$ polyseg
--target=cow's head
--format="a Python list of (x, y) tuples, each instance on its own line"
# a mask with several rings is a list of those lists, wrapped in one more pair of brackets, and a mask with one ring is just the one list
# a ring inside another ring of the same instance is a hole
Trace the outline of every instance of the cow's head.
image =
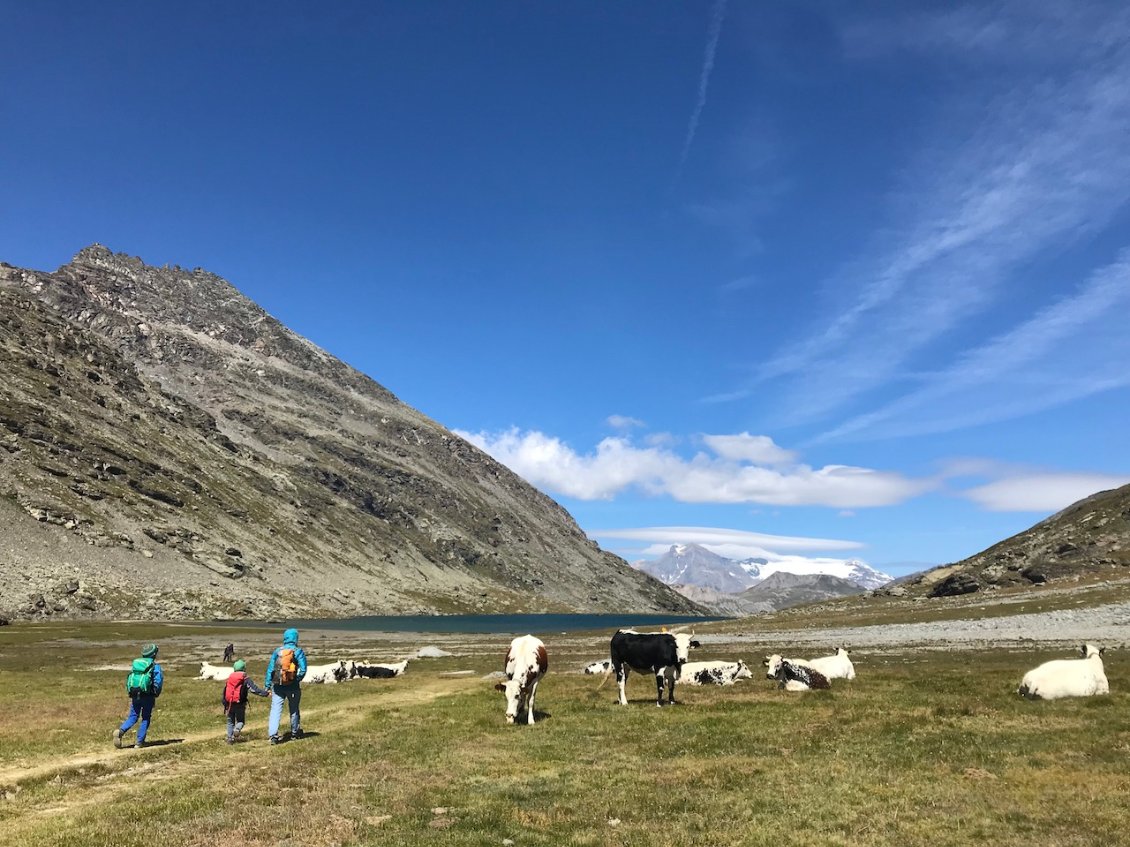
[(336, 666), (332, 668), (332, 675), (335, 680), (340, 682), (350, 677), (350, 671), (346, 668), (346, 664), (344, 660), (340, 660)]
[(698, 641), (693, 640), (693, 634), (680, 633), (673, 635), (676, 645), (676, 660), (681, 664), (689, 660), (689, 650), (700, 646)]
[(495, 685), (495, 690), (504, 693), (506, 697), (506, 710), (505, 715), (507, 724), (514, 724), (516, 719), (520, 699), (521, 685), (520, 681), (516, 679), (509, 679), (505, 683), (501, 682)]
[(742, 660), (738, 660), (736, 664), (737, 666), (734, 675), (734, 680), (752, 678), (752, 673)]
[(782, 657), (778, 654), (773, 654), (764, 658), (763, 665), (767, 669), (766, 674), (766, 678), (771, 679), (776, 679), (782, 662)]

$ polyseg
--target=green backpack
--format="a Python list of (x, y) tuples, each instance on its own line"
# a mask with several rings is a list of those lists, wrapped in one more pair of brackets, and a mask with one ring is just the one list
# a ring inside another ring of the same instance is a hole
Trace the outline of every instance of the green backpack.
[(128, 694), (132, 697), (151, 694), (154, 686), (154, 660), (150, 658), (140, 658), (133, 660), (131, 672), (127, 675), (126, 686)]

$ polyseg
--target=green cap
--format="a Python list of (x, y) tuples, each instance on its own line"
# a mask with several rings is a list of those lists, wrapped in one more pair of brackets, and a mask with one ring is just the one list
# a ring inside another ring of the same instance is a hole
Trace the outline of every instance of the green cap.
[(148, 643), (143, 647), (141, 656), (144, 658), (155, 658), (158, 652), (158, 648), (156, 644), (152, 643)]
[(243, 659), (239, 659), (234, 662), (232, 667), (234, 671), (244, 671), (246, 667), (246, 663)]

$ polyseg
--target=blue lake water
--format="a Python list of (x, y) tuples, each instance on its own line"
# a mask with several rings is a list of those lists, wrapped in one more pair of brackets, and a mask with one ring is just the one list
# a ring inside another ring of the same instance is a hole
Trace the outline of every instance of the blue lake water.
[(376, 632), (392, 632), (514, 634), (553, 634), (602, 630), (613, 631), (618, 628), (639, 627), (680, 626), (692, 623), (726, 619), (722, 617), (699, 617), (657, 614), (511, 614), (507, 615), (463, 615), (367, 616), (339, 619), (290, 620), (268, 624), (273, 628), (280, 626), (294, 626), (300, 629), (325, 629)]

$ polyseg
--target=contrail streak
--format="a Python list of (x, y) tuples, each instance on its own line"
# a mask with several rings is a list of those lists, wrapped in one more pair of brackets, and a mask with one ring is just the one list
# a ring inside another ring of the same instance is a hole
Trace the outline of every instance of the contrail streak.
[(677, 172), (681, 171), (688, 157), (690, 149), (697, 131), (701, 115), (705, 105), (709, 80), (714, 65), (716, 51), (726, 10), (726, 0), (717, 0), (712, 13), (703, 65), (700, 77), (696, 101), (691, 117), (679, 161)]

